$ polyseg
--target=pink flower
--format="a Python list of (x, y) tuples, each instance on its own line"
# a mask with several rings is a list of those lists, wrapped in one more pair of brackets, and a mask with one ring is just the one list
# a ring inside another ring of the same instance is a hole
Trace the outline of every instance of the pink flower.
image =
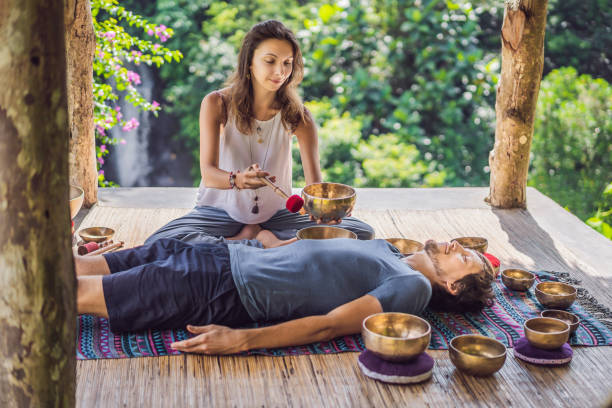
[(109, 31), (103, 34), (103, 36), (104, 36), (110, 40), (114, 39), (116, 35), (114, 31)]
[(123, 145), (125, 145), (127, 143), (125, 139), (121, 139), (120, 143)]
[(160, 34), (160, 38), (159, 36), (161, 42), (163, 42), (167, 41), (169, 37), (166, 36), (162, 34), (161, 36)]
[(98, 125), (96, 125), (96, 130), (100, 135), (105, 136), (106, 134), (105, 135), (105, 130), (102, 126)]
[(99, 175), (104, 176), (104, 170), (99, 170), (98, 173)]
[(154, 44), (153, 49), (155, 51), (156, 51), (160, 48), (160, 44)]
[(135, 119), (137, 118), (132, 118), (124, 124), (122, 128), (124, 132), (125, 131), (130, 131), (138, 127), (139, 126), (139, 122)]
[(121, 109), (122, 108), (118, 105), (117, 104), (114, 108), (118, 113)]
[(153, 108), (157, 108), (161, 105), (156, 101), (153, 101), (152, 104)]
[(101, 89), (100, 89), (97, 94), (99, 95), (97, 96), (104, 96), (104, 91)]
[(103, 165), (104, 163), (104, 159), (102, 157), (98, 157), (97, 161), (98, 161), (100, 165)]
[(154, 31), (152, 29), (148, 29), (147, 32), (148, 35), (150, 36), (154, 35)]
[(127, 78), (129, 82), (132, 82), (137, 85), (141, 83), (141, 81), (140, 77), (137, 73), (128, 70), (127, 73)]
[(106, 150), (106, 146), (105, 145), (101, 145), (100, 147), (100, 151), (103, 152), (107, 151)]

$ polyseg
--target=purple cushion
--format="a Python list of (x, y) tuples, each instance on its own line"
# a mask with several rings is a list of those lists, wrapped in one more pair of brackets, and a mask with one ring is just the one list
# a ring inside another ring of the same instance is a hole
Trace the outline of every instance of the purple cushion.
[(514, 356), (520, 359), (533, 364), (544, 365), (557, 365), (569, 363), (571, 360), (574, 353), (568, 343), (566, 343), (560, 348), (549, 350), (537, 348), (531, 345), (525, 337), (521, 337), (514, 345)]
[(434, 360), (425, 351), (411, 361), (399, 363), (395, 362), (391, 362), (381, 359), (369, 350), (366, 350), (359, 355), (358, 363), (363, 373), (367, 376), (383, 382), (404, 384), (421, 382), (430, 378), (432, 374), (434, 364)]

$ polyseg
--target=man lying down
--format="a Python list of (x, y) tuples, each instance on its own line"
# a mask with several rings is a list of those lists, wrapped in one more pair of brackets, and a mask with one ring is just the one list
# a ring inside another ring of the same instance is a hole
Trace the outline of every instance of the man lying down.
[[(477, 252), (466, 249), (457, 243), (427, 241), (424, 250), (406, 257), (385, 240), (364, 241), (347, 239), (278, 242), (271, 232), (263, 230), (257, 236), (259, 247), (240, 244), (214, 243), (188, 243), (172, 239), (161, 239), (140, 247), (94, 256), (75, 258), (78, 280), (78, 313), (101, 316), (109, 319), (111, 330), (116, 332), (155, 329), (185, 328), (197, 336), (173, 343), (172, 348), (186, 352), (213, 354), (229, 354), (251, 349), (281, 347), (306, 344), (360, 332), (363, 319), (373, 313), (388, 312), (421, 313), (427, 305), (457, 312), (480, 309), (491, 302), (494, 272), (488, 260)], [(272, 326), (243, 329), (232, 328), (255, 322), (285, 321)]]

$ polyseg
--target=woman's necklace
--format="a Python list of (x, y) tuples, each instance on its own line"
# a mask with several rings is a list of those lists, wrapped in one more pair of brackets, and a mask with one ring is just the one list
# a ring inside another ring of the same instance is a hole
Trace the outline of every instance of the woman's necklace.
[[(259, 202), (258, 204), (259, 198), (255, 189), (254, 204), (251, 210), (252, 214), (259, 214)], [(263, 143), (265, 136), (262, 129), (261, 125), (258, 124), (256, 130), (258, 139), (257, 140), (258, 143)], [(265, 166), (270, 145), (271, 139), (270, 130), (267, 133), (268, 138), (268, 142), (265, 153), (264, 159), (262, 165), (262, 170), (265, 169)], [(252, 143), (251, 141), (253, 137), (249, 135), (249, 147), (251, 163), (253, 163)], [(274, 117), (272, 123), (270, 129), (272, 129), (274, 125)]]

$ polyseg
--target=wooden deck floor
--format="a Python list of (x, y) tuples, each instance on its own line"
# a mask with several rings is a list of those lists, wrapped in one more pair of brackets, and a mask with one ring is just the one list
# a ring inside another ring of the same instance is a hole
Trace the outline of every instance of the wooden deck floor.
[[(433, 378), (420, 385), (396, 386), (379, 383), (362, 375), (356, 363), (358, 353), (285, 357), (181, 356), (116, 360), (79, 361), (77, 367), (77, 404), (83, 407), (106, 406), (164, 406), (406, 406), (521, 406), (580, 407), (603, 406), (612, 393), (612, 347), (583, 348), (574, 347), (574, 360), (567, 367), (541, 368), (516, 360), (510, 352), (503, 368), (491, 378), (474, 378), (458, 372), (450, 362), (447, 351), (427, 351), (436, 361)], [(559, 207), (546, 200), (533, 204), (546, 206), (546, 221), (537, 211), (517, 210), (494, 211), (481, 204), (470, 205), (468, 198), (448, 200), (451, 193), (440, 190), (439, 200), (431, 205), (434, 210), (411, 208), (410, 202), (418, 202), (420, 191), (407, 189), (396, 193), (406, 201), (404, 205), (376, 202), (375, 196), (366, 197), (367, 208), (357, 209), (353, 214), (374, 226), (378, 238), (403, 237), (421, 240), (428, 238), (447, 239), (464, 235), (479, 235), (489, 238), (489, 251), (501, 259), (503, 268), (513, 266), (571, 272), (605, 306), (612, 307), (612, 270), (601, 266), (601, 260), (612, 257), (612, 247)], [(169, 220), (186, 213), (187, 208), (148, 208), (145, 199), (140, 206), (124, 200), (124, 205), (104, 204), (93, 208), (82, 221), (81, 226), (103, 225), (117, 229), (116, 239), (123, 240), (130, 246), (140, 244), (148, 234)], [(590, 241), (593, 250), (589, 257), (569, 244), (582, 237)], [(565, 237), (564, 230), (572, 233)]]

